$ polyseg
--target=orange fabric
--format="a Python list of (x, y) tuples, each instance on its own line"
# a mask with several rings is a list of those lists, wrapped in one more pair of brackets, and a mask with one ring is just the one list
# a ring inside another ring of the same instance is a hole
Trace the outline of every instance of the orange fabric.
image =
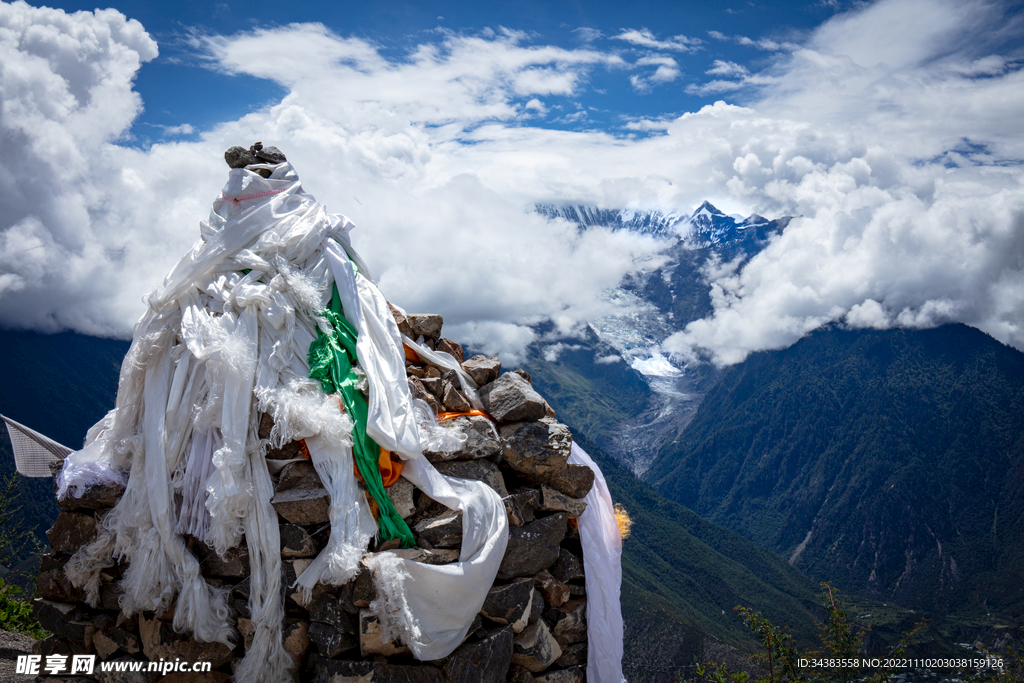
[(471, 409), (470, 411), (462, 412), (444, 412), (440, 413), (436, 416), (438, 421), (443, 421), (463, 416), (483, 416), (496, 423), (496, 420), (484, 411), (477, 409)]
[(378, 463), (382, 478), (384, 488), (389, 487), (397, 481), (401, 474), (403, 465), (400, 459), (392, 459), (390, 451), (381, 448)]
[(404, 351), (406, 360), (418, 364), (422, 362), (419, 356), (414, 349), (405, 344), (403, 344)]
[[(384, 449), (380, 449), (380, 455), (378, 461), (378, 466), (381, 474), (383, 485), (386, 488), (394, 484), (400, 476), (402, 471), (403, 465), (400, 459), (392, 458), (391, 452)], [(353, 469), (359, 481), (365, 483), (356, 463), (353, 459)]]
[(310, 454), (305, 442), (304, 439), (300, 441), (300, 448), (299, 452), (300, 456), (301, 456), (307, 460), (310, 460)]

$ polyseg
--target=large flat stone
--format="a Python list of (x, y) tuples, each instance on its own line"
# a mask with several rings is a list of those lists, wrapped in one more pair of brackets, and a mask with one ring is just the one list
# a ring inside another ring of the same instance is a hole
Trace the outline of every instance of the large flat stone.
[(489, 358), (482, 355), (477, 355), (462, 362), (462, 367), (478, 386), (482, 387), (494, 381), (499, 377), (501, 369), (501, 365), (497, 355)]
[(509, 584), (491, 586), (481, 610), (482, 615), (489, 620), (500, 625), (519, 625), (515, 632), (521, 632), (528, 620), (533, 598), (534, 585), (532, 581), (522, 581)]
[(119, 484), (106, 484), (90, 487), (79, 499), (69, 494), (64, 500), (58, 500), (58, 506), (63, 510), (67, 511), (103, 509), (113, 507), (120, 499), (124, 493), (125, 487)]
[(534, 481), (542, 482), (551, 475), (566, 467), (571, 448), (572, 438), (569, 428), (550, 417), (534, 421), (513, 423), (502, 426), (499, 431), (501, 436), (505, 441), (504, 462), (509, 466)]
[(436, 469), (443, 474), (453, 477), (481, 481), (485, 483), (493, 489), (503, 498), (509, 495), (505, 485), (504, 478), (497, 465), (486, 459), (460, 460), (435, 463)]
[(514, 640), (512, 662), (521, 666), (534, 673), (538, 673), (545, 670), (561, 656), (562, 651), (560, 646), (551, 633), (544, 620), (539, 620), (525, 629)]
[(508, 545), (497, 575), (498, 579), (505, 580), (521, 576), (528, 576), (532, 577), (551, 566), (559, 558), (559, 545), (564, 537), (568, 518), (565, 513), (557, 513), (526, 525), (510, 527)]
[(546, 404), (544, 400), (523, 377), (515, 373), (506, 373), (480, 389), (480, 399), (485, 409), (492, 417), (500, 422), (509, 422), (537, 420), (546, 415)]
[(451, 654), (445, 666), (445, 670), (451, 683), (504, 683), (510, 664), (513, 648), (514, 635), (511, 628), (504, 628), (476, 643), (465, 643)]
[(271, 502), (278, 514), (290, 523), (300, 526), (307, 526), (317, 524), (325, 524), (329, 522), (330, 497), (324, 488), (318, 489), (292, 489), (275, 494)]
[(462, 543), (462, 531), (463, 515), (461, 510), (454, 511), (449, 510), (439, 516), (422, 520), (414, 526), (413, 530), (418, 538), (425, 540), (433, 547), (442, 548), (459, 548)]
[(96, 538), (97, 526), (95, 517), (90, 513), (62, 511), (46, 534), (53, 552), (65, 552), (74, 553), (82, 546), (90, 542)]

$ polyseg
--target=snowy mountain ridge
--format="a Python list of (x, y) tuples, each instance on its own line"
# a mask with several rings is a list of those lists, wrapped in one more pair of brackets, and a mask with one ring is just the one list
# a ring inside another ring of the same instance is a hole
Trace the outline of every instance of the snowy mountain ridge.
[(537, 204), (533, 207), (535, 212), (549, 219), (560, 218), (576, 224), (582, 230), (592, 227), (606, 227), (615, 230), (625, 230), (661, 238), (683, 240), (689, 248), (704, 248), (738, 239), (747, 228), (765, 226), (771, 222), (755, 213), (745, 218), (727, 215), (709, 202), (705, 201), (690, 215), (680, 212), (629, 208), (621, 209), (605, 209), (590, 205), (568, 203), (564, 204)]

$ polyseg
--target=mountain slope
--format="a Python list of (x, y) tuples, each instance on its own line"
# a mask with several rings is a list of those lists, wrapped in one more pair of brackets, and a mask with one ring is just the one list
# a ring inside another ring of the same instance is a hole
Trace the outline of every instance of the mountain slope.
[(787, 557), (809, 575), (905, 605), (941, 613), (955, 608), (966, 614), (981, 609), (1010, 616), (1024, 614), (1024, 582), (1019, 575), (1024, 546), (1024, 355), (967, 326), (951, 325), (931, 330), (847, 331), (836, 329), (821, 330), (786, 350), (756, 354), (724, 373), (680, 438), (661, 449), (647, 477), (663, 494)]
[[(121, 362), (130, 345), (127, 341), (103, 339), (70, 333), (47, 335), (37, 333), (4, 331), (0, 335), (0, 355), (5, 361), (0, 380), (0, 413), (42, 433), (71, 448), (80, 447), (88, 429), (114, 405)], [(19, 482), (21, 514), (35, 529), (37, 536), (45, 543), (44, 532), (51, 526), (59, 511), (53, 496), (52, 482), (48, 479), (23, 479)], [(0, 430), (0, 476), (16, 471), (9, 439), (5, 428)]]

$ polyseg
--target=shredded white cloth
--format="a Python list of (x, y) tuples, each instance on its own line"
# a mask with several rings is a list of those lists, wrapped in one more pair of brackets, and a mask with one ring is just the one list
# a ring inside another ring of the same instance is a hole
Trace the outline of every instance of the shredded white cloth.
[[(200, 576), (198, 562), (186, 547), (182, 534), (192, 534), (222, 554), (246, 538), (252, 574), (249, 606), (256, 629), (253, 642), (236, 674), (238, 680), (270, 683), (289, 679), (293, 660), (283, 648), (278, 521), (270, 501), (274, 492), (265, 455), (266, 447), (306, 438), (313, 464), (331, 495), (331, 542), (295, 582), (306, 596), (317, 582), (340, 584), (352, 578), (376, 528), (352, 472), (351, 421), (308, 375), (307, 351), (324, 321), (320, 317), (336, 281), (346, 315), (358, 332), (357, 355), (370, 387), (367, 431), (379, 444), (407, 460), (403, 474), (439, 502), (464, 511), (464, 541), (459, 563), (433, 568), (390, 556), (395, 574), (381, 571), (387, 560), (370, 561), (382, 600), (399, 607), (397, 622), (388, 614), (382, 622), (424, 659), (447, 656), (462, 640), (493, 582), (507, 542), (507, 521), (500, 497), (483, 484), (443, 477), (423, 458), (416, 413), (406, 382), (402, 341), (386, 303), (347, 238), (352, 222), (328, 212), (303, 190), (291, 165), (282, 163), (266, 179), (248, 169), (232, 169), (199, 240), (148, 299), (149, 308), (135, 327), (132, 345), (123, 364), (115, 408), (89, 431), (84, 448), (67, 456), (58, 484), (58, 497), (79, 496), (91, 485), (124, 482), (125, 496), (103, 519), (98, 539), (75, 554), (65, 571), (96, 605), (100, 571), (116, 557), (130, 560), (122, 582), (121, 609), (127, 614), (165, 609), (176, 598), (174, 626), (201, 641), (231, 643), (235, 637), (225, 590), (211, 588)], [(276, 422), (268, 440), (258, 437), (258, 415), (269, 412)]]
[(568, 463), (588, 466), (594, 472), (595, 478), (593, 487), (584, 500), (588, 505), (577, 521), (583, 550), (587, 599), (588, 655), (587, 676), (589, 683), (625, 683), (621, 663), (623, 652), (623, 626), (620, 603), (622, 540), (610, 493), (600, 468), (582, 448), (573, 442)]

